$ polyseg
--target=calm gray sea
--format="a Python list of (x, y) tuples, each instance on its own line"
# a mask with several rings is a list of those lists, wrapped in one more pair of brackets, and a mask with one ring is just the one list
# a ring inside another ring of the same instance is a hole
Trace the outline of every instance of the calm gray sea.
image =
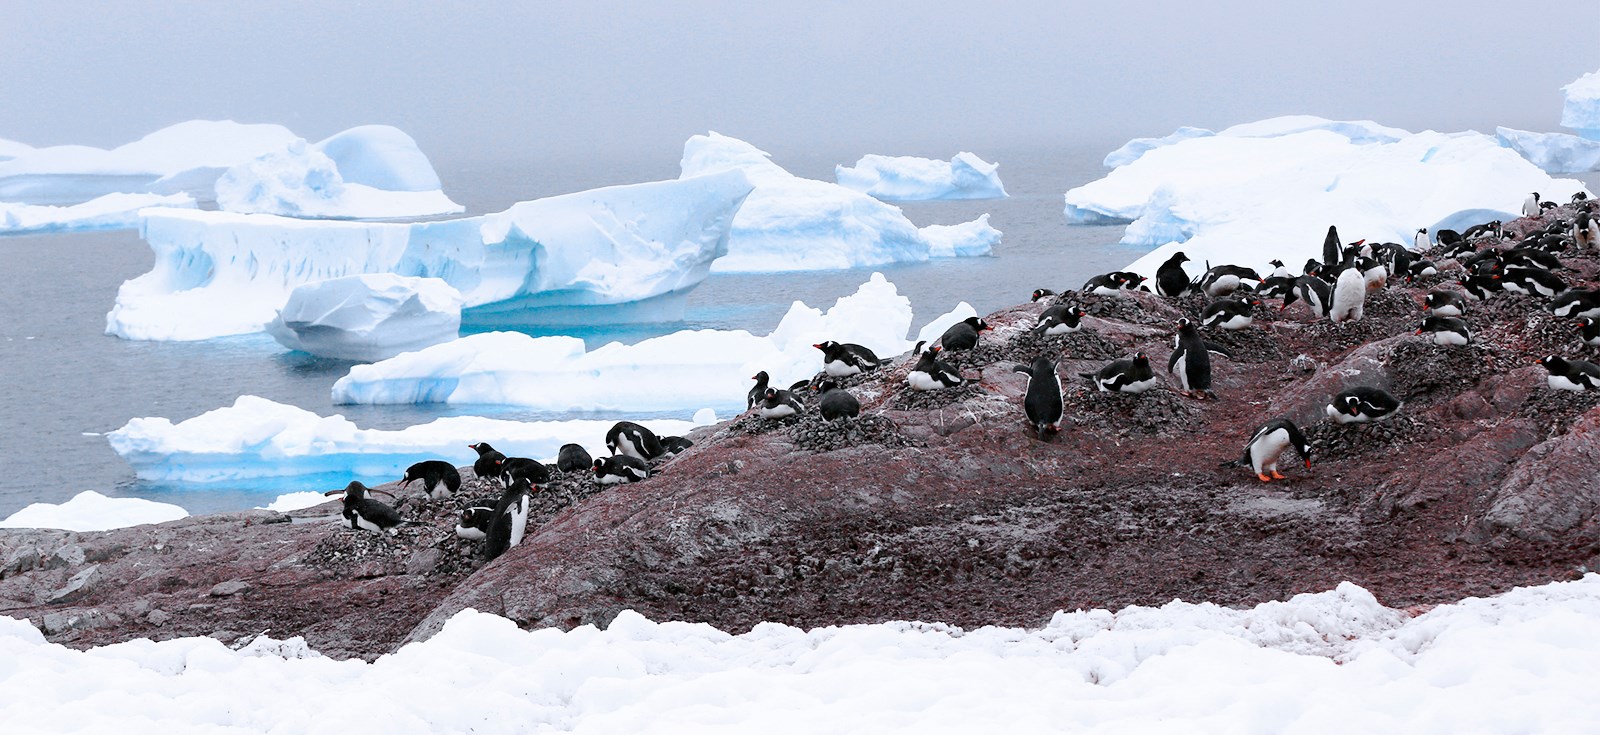
[[(254, 336), (189, 343), (132, 342), (104, 335), (105, 319), (119, 284), (150, 269), (154, 256), (134, 231), (0, 238), (0, 394), (0, 519), (33, 501), (61, 502), (84, 490), (176, 503), (195, 513), (253, 507), (291, 490), (330, 490), (345, 484), (333, 478), (268, 481), (246, 487), (170, 486), (141, 482), (100, 436), (137, 416), (161, 416), (178, 422), (252, 394), (326, 414), (341, 413), (365, 428), (395, 429), (447, 415), (482, 413), (507, 418), (576, 418), (486, 407), (333, 407), (328, 390), (350, 365), (285, 351), (268, 337)], [(993, 257), (953, 259), (872, 269), (769, 275), (713, 275), (691, 294), (686, 321), (624, 330), (597, 327), (572, 333), (594, 343), (615, 340), (630, 342), (684, 328), (739, 328), (762, 334), (772, 329), (794, 299), (824, 308), (880, 270), (912, 301), (918, 326), (966, 299), (983, 313), (1025, 301), (1034, 287), (1074, 287), (1093, 274), (1119, 268), (1143, 252), (1118, 245), (1121, 227), (1066, 227), (1061, 214), (1063, 192), (1104, 174), (1100, 162), (1109, 145), (976, 153), (999, 164), (1009, 200), (903, 204), (902, 208), (916, 225), (955, 224), (987, 213), (1004, 236)], [(473, 214), (502, 210), (514, 202), (602, 186), (676, 177), (678, 160), (666, 154), (659, 159), (603, 163), (543, 161), (435, 161), (448, 193)], [(798, 175), (832, 181), (834, 164), (852, 164), (863, 152), (948, 156), (955, 153), (852, 150), (773, 156), (776, 162)]]

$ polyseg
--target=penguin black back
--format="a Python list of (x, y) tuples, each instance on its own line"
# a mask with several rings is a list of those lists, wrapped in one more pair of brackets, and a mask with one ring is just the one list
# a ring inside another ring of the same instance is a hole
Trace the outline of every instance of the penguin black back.
[(754, 408), (756, 403), (761, 400), (768, 386), (770, 378), (766, 371), (761, 371), (752, 377), (756, 382), (747, 394), (747, 410)]
[(502, 464), (503, 483), (508, 487), (516, 481), (521, 480), (525, 481), (531, 485), (538, 485), (548, 483), (551, 477), (549, 467), (533, 459), (518, 457), (508, 457)]
[(978, 347), (980, 332), (992, 329), (985, 321), (978, 317), (970, 317), (950, 326), (940, 337), (940, 344), (944, 350), (969, 350)]
[(1194, 322), (1186, 318), (1180, 318), (1177, 323), (1178, 328), (1173, 352), (1169, 359), (1168, 372), (1177, 374), (1183, 393), (1196, 397), (1214, 396), (1211, 389), (1212, 375), (1209, 351)]
[(1052, 433), (1059, 432), (1064, 413), (1064, 405), (1061, 385), (1054, 361), (1045, 356), (1038, 356), (1029, 366), (1015, 365), (1013, 371), (1028, 374), (1029, 379), (1023, 402), (1027, 420), (1037, 433), (1039, 440), (1048, 441)]
[(532, 490), (531, 485), (524, 480), (516, 480), (502, 494), (495, 508), (485, 540), (484, 549), (485, 561), (491, 561), (520, 543), (526, 531), (526, 524), (530, 510)]
[(1325, 236), (1323, 247), (1323, 263), (1330, 265), (1343, 261), (1342, 247), (1336, 226), (1330, 225)]
[(658, 437), (649, 429), (637, 423), (626, 421), (617, 422), (606, 434), (606, 446), (615, 454), (624, 454), (647, 462), (660, 456), (665, 452)]
[(421, 480), (424, 484), (424, 491), (430, 499), (448, 497), (459, 490), (461, 483), (461, 477), (456, 467), (449, 462), (438, 460), (428, 460), (416, 463), (407, 468), (401, 480), (401, 489), (407, 488), (414, 481)]
[(502, 473), (501, 466), (506, 458), (504, 454), (494, 449), (487, 441), (468, 445), (480, 455), (473, 465), (474, 474), (481, 479), (500, 477)]
[(821, 394), (818, 403), (819, 413), (825, 421), (832, 421), (839, 418), (853, 418), (860, 415), (860, 405), (857, 398), (831, 380), (825, 380), (817, 387)]
[(585, 448), (575, 443), (568, 443), (561, 447), (558, 454), (557, 469), (564, 473), (583, 471), (589, 469), (592, 463), (592, 458)]
[(1169, 297), (1176, 297), (1184, 295), (1190, 289), (1191, 281), (1182, 264), (1190, 259), (1182, 252), (1176, 252), (1156, 270), (1156, 283), (1158, 295)]

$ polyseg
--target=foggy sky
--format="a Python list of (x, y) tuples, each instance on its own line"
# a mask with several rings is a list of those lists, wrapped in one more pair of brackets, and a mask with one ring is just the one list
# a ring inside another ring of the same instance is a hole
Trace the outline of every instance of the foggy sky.
[(571, 2), (379, 2), (159, 3), (4, 0), (0, 10), (0, 137), (37, 145), (76, 143), (113, 147), (173, 123), (198, 118), (280, 123), (312, 141), (357, 124), (388, 123), (407, 131), (435, 158), (591, 157), (658, 151), (675, 158), (687, 136), (715, 129), (776, 153), (844, 144), (865, 152), (937, 156), (1054, 143), (1114, 146), (1130, 137), (1166, 134), (1181, 124), (1215, 128), (1281, 114), (1306, 113), (1338, 119), (1369, 119), (1414, 130), (1558, 129), (1562, 85), (1600, 66), (1600, 16), (1594, 0), (1543, 0), (1537, 3), (1369, 0), (1317, 4), (1121, 2)]

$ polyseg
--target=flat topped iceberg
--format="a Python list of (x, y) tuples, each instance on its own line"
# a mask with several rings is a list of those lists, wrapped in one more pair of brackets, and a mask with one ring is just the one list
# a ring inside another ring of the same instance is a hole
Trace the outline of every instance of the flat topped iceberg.
[(140, 211), (150, 207), (193, 208), (197, 204), (188, 194), (175, 194), (169, 195), (112, 193), (82, 203), (67, 206), (35, 205), (0, 202), (0, 234), (25, 234), (32, 233), (135, 228), (141, 220)]
[(111, 498), (93, 491), (86, 491), (61, 504), (33, 503), (0, 521), (0, 528), (45, 528), (84, 532), (108, 530), (146, 524), (161, 523), (184, 518), (189, 515), (182, 507), (138, 498)]
[(852, 167), (836, 166), (836, 180), (842, 186), (888, 201), (960, 200), (1006, 198), (1007, 194), (997, 172), (998, 164), (986, 162), (971, 152), (960, 152), (948, 162), (908, 156), (865, 155)]
[(261, 331), (298, 286), (332, 278), (377, 273), (441, 279), (464, 296), (464, 324), (520, 326), (681, 320), (687, 292), (706, 278), (713, 260), (727, 252), (730, 223), (752, 186), (740, 172), (730, 171), (713, 175), (592, 190), (520, 203), (501, 213), (436, 222), (399, 224), (299, 220), (273, 216), (174, 210), (148, 210), (142, 234), (157, 256), (153, 270), (123, 284), (107, 320), (107, 333), (131, 339), (195, 340)]
[[(477, 454), (467, 445), (485, 440), (509, 456), (523, 456), (553, 462), (564, 443), (579, 443), (596, 456), (608, 455), (603, 438), (615, 420), (516, 421), (467, 416), (445, 418), (399, 430), (361, 429), (341, 415), (322, 417), (310, 411), (249, 395), (239, 397), (232, 406), (217, 409), (175, 424), (166, 418), (136, 418), (106, 436), (113, 450), (132, 466), (139, 478), (155, 481), (206, 483), (308, 475), (334, 474), (387, 481), (399, 479), (407, 466), (426, 459), (442, 459), (460, 466), (471, 465)], [(703, 411), (692, 421), (661, 419), (639, 421), (660, 435), (683, 435), (696, 426), (715, 422), (714, 412)]]
[[(923, 261), (935, 256), (933, 243), (898, 208), (838, 184), (797, 177), (770, 161), (768, 154), (745, 142), (714, 133), (693, 136), (686, 142), (681, 166), (683, 178), (729, 171), (742, 171), (755, 187), (734, 221), (727, 254), (713, 265), (714, 272), (770, 272), (879, 266), (890, 263)], [(966, 231), (977, 237), (947, 250), (964, 254), (987, 254), (999, 238), (999, 231), (988, 228)]]
[(1600, 139), (1600, 71), (1588, 73), (1576, 80), (1562, 87), (1564, 101), (1560, 126), (1578, 131), (1581, 136), (1592, 139)]
[(1502, 145), (1515, 151), (1536, 166), (1548, 173), (1581, 173), (1600, 170), (1600, 140), (1559, 133), (1540, 133), (1497, 126), (1496, 137)]
[(1553, 179), (1491, 137), (1476, 133), (1407, 133), (1369, 123), (1312, 123), (1298, 116), (1237, 126), (1214, 136), (1189, 137), (1156, 147), (1101, 179), (1067, 192), (1065, 213), (1069, 222), (1128, 222), (1123, 243), (1159, 247), (1128, 268), (1149, 276), (1174, 251), (1183, 250), (1194, 263), (1232, 263), (1259, 268), (1274, 257), (1294, 264), (1320, 255), (1322, 238), (1331, 224), (1348, 238), (1410, 243), (1417, 227), (1436, 229), (1437, 224), (1473, 209), (1513, 219), (1529, 192), (1538, 191), (1546, 198), (1563, 200), (1584, 187), (1573, 179)]
[(392, 274), (360, 274), (302, 285), (293, 290), (277, 316), (265, 328), (283, 346), (323, 357), (370, 362), (453, 340), (459, 335), (462, 294), (439, 278), (409, 278)]

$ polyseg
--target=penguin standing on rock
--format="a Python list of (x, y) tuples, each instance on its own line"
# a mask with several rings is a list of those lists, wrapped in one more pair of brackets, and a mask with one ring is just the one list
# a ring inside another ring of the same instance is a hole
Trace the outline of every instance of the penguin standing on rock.
[(784, 419), (798, 414), (803, 411), (803, 406), (794, 396), (790, 390), (768, 388), (762, 402), (758, 405), (757, 412), (761, 417), (771, 419)]
[(1182, 264), (1190, 259), (1181, 251), (1175, 253), (1157, 269), (1156, 278), (1157, 293), (1162, 296), (1169, 297), (1177, 297), (1182, 296), (1190, 290), (1191, 280), (1184, 269)]
[(756, 382), (747, 394), (747, 411), (753, 409), (757, 403), (764, 397), (770, 378), (766, 371), (761, 371), (752, 377)]
[(453, 464), (439, 460), (430, 460), (416, 463), (407, 468), (401, 480), (400, 488), (405, 489), (414, 481), (420, 480), (424, 482), (424, 492), (430, 500), (437, 500), (451, 497), (453, 493), (458, 492), (462, 481), (459, 472)]
[(1343, 257), (1341, 242), (1335, 225), (1330, 225), (1325, 236), (1323, 247), (1323, 257), (1321, 261), (1325, 264), (1332, 265), (1341, 262)]
[(377, 500), (367, 497), (368, 493), (382, 494), (393, 498), (389, 493), (368, 488), (359, 481), (352, 481), (345, 489), (326, 492), (325, 497), (342, 493), (342, 516), (348, 522), (351, 529), (360, 529), (381, 533), (395, 534), (399, 526), (407, 523), (395, 509)]
[(1414, 236), (1413, 249), (1419, 253), (1427, 250), (1432, 247), (1427, 228), (1419, 228)]
[(1600, 391), (1600, 366), (1581, 360), (1569, 360), (1553, 355), (1537, 359), (1536, 363), (1541, 365), (1548, 371), (1547, 384), (1552, 389), (1580, 392), (1589, 391)]
[(1417, 330), (1416, 335), (1430, 334), (1433, 341), (1437, 344), (1443, 346), (1463, 346), (1469, 344), (1473, 338), (1466, 322), (1460, 318), (1445, 316), (1430, 316), (1425, 318)]
[(653, 431), (637, 423), (626, 421), (617, 422), (606, 434), (606, 445), (613, 454), (623, 454), (647, 462), (661, 456), (664, 452), (660, 439)]
[(615, 455), (608, 457), (595, 459), (592, 468), (598, 483), (603, 484), (613, 484), (637, 482), (648, 478), (650, 473), (648, 465), (642, 461), (626, 455)]
[(1328, 314), (1329, 320), (1335, 323), (1360, 320), (1364, 313), (1364, 303), (1367, 287), (1365, 279), (1357, 268), (1351, 267), (1343, 270), (1339, 275), (1333, 289), (1332, 302)]
[(912, 389), (920, 391), (938, 390), (960, 386), (966, 382), (957, 369), (938, 359), (937, 354), (940, 350), (936, 346), (921, 353), (918, 361), (907, 374), (906, 382)]
[(496, 450), (486, 442), (467, 445), (476, 451), (479, 456), (473, 466), (475, 476), (481, 479), (497, 478), (502, 475), (501, 466), (507, 456)]
[(591, 467), (592, 457), (584, 447), (575, 443), (563, 444), (559, 451), (557, 462), (557, 469), (564, 473), (568, 473), (587, 470)]
[(1024, 398), (1024, 408), (1028, 421), (1036, 430), (1041, 441), (1048, 441), (1050, 435), (1060, 430), (1064, 412), (1061, 383), (1054, 362), (1045, 356), (1036, 357), (1031, 366), (1015, 365), (1013, 371), (1028, 374), (1029, 379)]
[(1130, 358), (1113, 361), (1096, 372), (1090, 373), (1080, 373), (1080, 376), (1089, 379), (1101, 392), (1117, 392), (1133, 394), (1139, 394), (1155, 386), (1158, 381), (1150, 365), (1148, 356), (1141, 352)]
[(871, 350), (861, 345), (850, 343), (840, 343), (830, 340), (812, 346), (823, 352), (825, 374), (834, 377), (845, 377), (878, 368), (882, 362)]
[(1534, 217), (1540, 215), (1541, 211), (1540, 202), (1540, 196), (1538, 192), (1533, 192), (1523, 201), (1521, 213), (1525, 217)]
[(1057, 336), (1079, 331), (1082, 326), (1081, 320), (1087, 313), (1075, 304), (1059, 304), (1050, 307), (1040, 314), (1037, 324), (1033, 329), (1034, 334), (1045, 336)]
[(831, 380), (825, 380), (816, 388), (819, 392), (818, 407), (819, 413), (825, 421), (832, 421), (839, 418), (854, 418), (860, 415), (860, 405), (857, 398)]
[(1185, 317), (1177, 321), (1178, 330), (1174, 342), (1174, 349), (1168, 361), (1168, 372), (1177, 376), (1184, 395), (1197, 398), (1216, 397), (1211, 389), (1212, 379), (1210, 356), (1206, 345), (1195, 324)]
[(1276, 418), (1258, 427), (1247, 442), (1241, 463), (1249, 464), (1262, 482), (1269, 482), (1274, 479), (1288, 479), (1278, 471), (1280, 458), (1284, 451), (1292, 447), (1304, 461), (1307, 469), (1311, 467), (1309, 447), (1302, 433), (1294, 423), (1286, 418)]
[(496, 506), (485, 538), (484, 551), (485, 561), (491, 561), (520, 543), (525, 534), (532, 498), (532, 486), (524, 480), (516, 480), (503, 492)]
[(1595, 247), (1600, 247), (1600, 223), (1585, 209), (1580, 209), (1575, 218), (1573, 236), (1580, 250)]
[(1399, 411), (1404, 404), (1382, 388), (1366, 387), (1355, 387), (1341, 392), (1335, 396), (1325, 408), (1325, 413), (1336, 423), (1340, 424), (1373, 422), (1386, 420)]

